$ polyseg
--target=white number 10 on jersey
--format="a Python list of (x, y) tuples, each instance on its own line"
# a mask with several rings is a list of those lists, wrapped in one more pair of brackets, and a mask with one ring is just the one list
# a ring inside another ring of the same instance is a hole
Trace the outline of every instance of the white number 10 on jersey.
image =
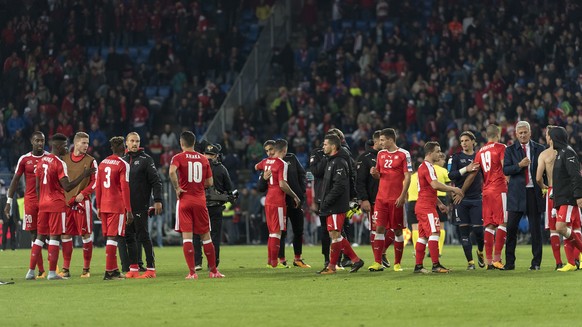
[(193, 182), (200, 183), (202, 180), (202, 164), (199, 162), (188, 162), (188, 182)]

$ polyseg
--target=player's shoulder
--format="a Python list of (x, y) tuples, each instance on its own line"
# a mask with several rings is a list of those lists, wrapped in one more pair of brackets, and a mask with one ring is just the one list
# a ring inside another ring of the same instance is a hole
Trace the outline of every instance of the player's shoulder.
[(407, 157), (410, 157), (410, 152), (407, 150), (403, 148), (400, 148), (400, 147), (396, 150), (399, 152), (403, 154)]

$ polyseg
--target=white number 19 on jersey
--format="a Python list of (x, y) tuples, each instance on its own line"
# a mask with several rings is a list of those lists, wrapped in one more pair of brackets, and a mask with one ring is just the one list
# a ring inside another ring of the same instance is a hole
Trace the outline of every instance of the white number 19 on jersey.
[(490, 151), (485, 151), (487, 152), (481, 153), (481, 161), (483, 165), (483, 171), (486, 172), (490, 171), (491, 167), (491, 155)]

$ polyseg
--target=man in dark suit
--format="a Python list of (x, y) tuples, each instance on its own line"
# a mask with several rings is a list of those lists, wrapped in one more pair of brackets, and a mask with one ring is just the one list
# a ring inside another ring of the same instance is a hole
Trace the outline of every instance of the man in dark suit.
[(531, 131), (529, 123), (525, 121), (519, 121), (516, 126), (516, 132), (517, 142), (506, 148), (503, 169), (505, 175), (510, 177), (508, 186), (507, 205), (508, 214), (506, 248), (506, 259), (505, 270), (515, 270), (515, 252), (519, 222), (524, 214), (528, 217), (531, 236), (533, 258), (529, 270), (540, 270), (542, 255), (542, 242), (541, 215), (544, 211), (544, 201), (541, 190), (535, 181), (535, 174), (537, 170), (538, 156), (545, 149), (542, 145), (531, 140)]

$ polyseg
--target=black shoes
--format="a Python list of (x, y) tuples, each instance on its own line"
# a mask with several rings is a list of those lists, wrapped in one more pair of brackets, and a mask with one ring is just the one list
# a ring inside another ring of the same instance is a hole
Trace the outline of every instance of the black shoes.
[(353, 273), (357, 272), (360, 268), (364, 266), (364, 262), (361, 258), (360, 260), (356, 262), (351, 265), (352, 266), (349, 272), (352, 273)]

